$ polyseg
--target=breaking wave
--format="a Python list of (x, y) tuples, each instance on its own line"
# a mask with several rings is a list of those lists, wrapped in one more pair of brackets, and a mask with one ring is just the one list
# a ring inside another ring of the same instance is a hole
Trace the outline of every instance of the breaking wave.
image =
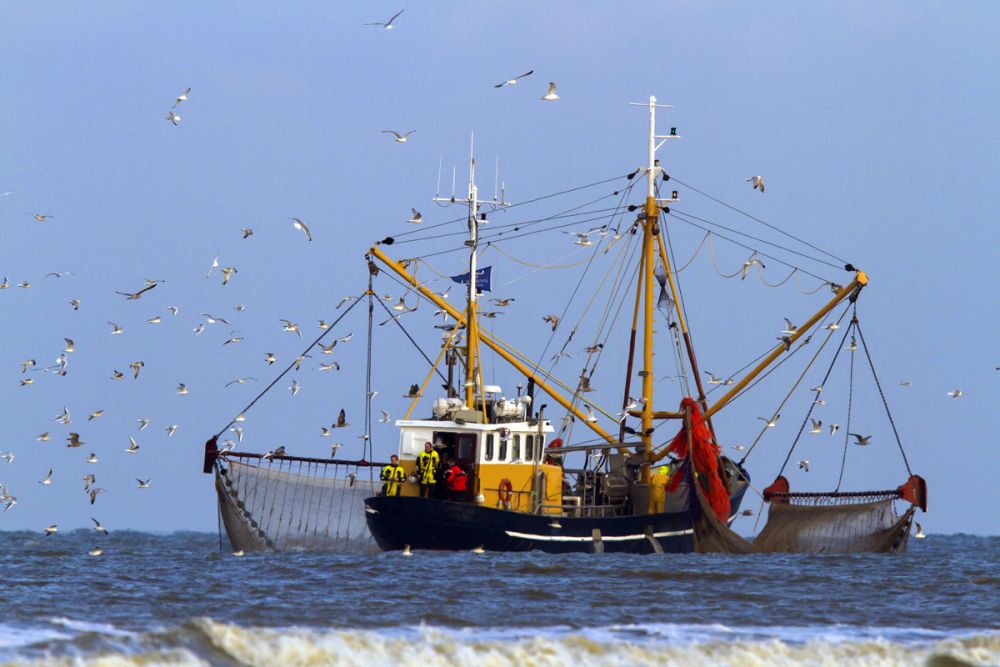
[(381, 665), (430, 667), (460, 664), (553, 666), (562, 665), (730, 665), (734, 666), (831, 665), (987, 665), (1000, 663), (1000, 632), (986, 631), (959, 633), (906, 628), (862, 628), (843, 626), (805, 627), (729, 627), (718, 625), (651, 624), (589, 628), (494, 629), (423, 626), (373, 630), (365, 629), (255, 628), (200, 618), (174, 628), (138, 633), (53, 618), (48, 629), (20, 630), (21, 641), (11, 641), (15, 628), (0, 626), (0, 649), (4, 664), (45, 665), (227, 665), (270, 666)]

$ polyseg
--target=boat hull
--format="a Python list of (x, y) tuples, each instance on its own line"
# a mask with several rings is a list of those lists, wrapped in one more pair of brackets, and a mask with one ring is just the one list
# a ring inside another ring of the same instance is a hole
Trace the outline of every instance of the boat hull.
[[(388, 497), (376, 496), (365, 499), (365, 510), (368, 527), (378, 546), (385, 551), (400, 550), (406, 547), (424, 550), (470, 550), (480, 547), (490, 551), (524, 551), (537, 550), (550, 553), (689, 553), (695, 549), (691, 517), (687, 511), (611, 517), (562, 517), (528, 514), (458, 502), (414, 497)], [(732, 516), (737, 514), (745, 489), (745, 485), (731, 498)]]

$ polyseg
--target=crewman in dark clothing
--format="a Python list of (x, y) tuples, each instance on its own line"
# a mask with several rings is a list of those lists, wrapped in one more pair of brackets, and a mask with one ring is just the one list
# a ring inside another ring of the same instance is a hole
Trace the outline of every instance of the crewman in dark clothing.
[(437, 481), (437, 473), (440, 466), (440, 457), (437, 451), (433, 449), (431, 442), (425, 442), (424, 451), (419, 454), (417, 461), (417, 470), (420, 487), (420, 497), (431, 497), (432, 491)]
[(464, 501), (465, 497), (468, 477), (466, 473), (458, 464), (453, 461), (449, 461), (449, 465), (444, 474), (445, 483), (448, 491), (449, 500), (456, 502)]
[(383, 467), (380, 476), (383, 484), (380, 495), (387, 496), (396, 496), (400, 495), (402, 483), (405, 479), (405, 472), (399, 464), (399, 460), (397, 455), (390, 456), (390, 464)]

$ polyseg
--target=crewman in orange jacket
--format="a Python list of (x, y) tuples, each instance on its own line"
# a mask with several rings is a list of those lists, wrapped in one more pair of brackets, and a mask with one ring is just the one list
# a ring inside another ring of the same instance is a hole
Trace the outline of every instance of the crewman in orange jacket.
[(450, 465), (444, 474), (445, 481), (449, 496), (449, 500), (458, 502), (463, 500), (466, 493), (468, 477), (466, 472), (454, 461), (450, 461)]

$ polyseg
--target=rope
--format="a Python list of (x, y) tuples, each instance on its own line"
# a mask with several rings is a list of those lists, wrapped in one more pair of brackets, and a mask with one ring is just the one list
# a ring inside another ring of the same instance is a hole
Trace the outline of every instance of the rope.
[[(332, 332), (334, 328), (361, 300), (359, 297), (338, 317), (331, 323), (330, 327), (324, 331), (304, 350), (300, 356), (304, 356), (330, 333)], [(238, 414), (237, 417), (241, 415), (245, 415), (256, 403), (263, 396), (289, 372), (292, 368), (296, 366), (298, 358), (291, 363)], [(228, 428), (236, 423), (236, 417), (229, 421), (214, 437), (221, 437), (228, 429)]]
[(379, 298), (378, 302), (383, 309), (390, 315), (390, 319), (395, 323), (418, 351), (429, 364), (434, 367), (438, 375), (443, 381), (447, 382), (447, 378), (438, 369), (437, 371), (434, 363), (403, 326), (400, 322), (398, 316), (394, 315), (384, 303)]
[[(367, 297), (368, 304), (367, 337), (365, 391), (366, 391), (365, 410), (365, 436), (363, 444), (362, 458), (366, 458), (370, 454), (373, 460), (373, 444), (371, 440), (371, 406), (373, 397), (371, 388), (373, 337), (373, 300), (374, 294), (373, 287), (374, 272), (369, 271)], [(370, 482), (373, 478), (373, 471), (369, 470)], [(382, 303), (381, 297), (378, 301)]]
[(706, 241), (711, 236), (711, 232), (706, 232), (705, 236), (702, 239), (691, 258), (681, 267), (673, 270), (673, 274), (677, 274), (689, 267), (690, 265), (699, 254)]
[[(793, 442), (785, 459), (778, 473), (778, 476), (782, 475), (791, 457), (804, 429), (805, 425), (811, 417), (812, 412), (815, 408), (816, 404), (813, 400), (806, 415), (798, 434)], [(834, 356), (821, 383), (824, 387), (828, 379), (843, 347), (843, 340), (846, 340), (846, 335), (851, 330), (849, 326)], [(815, 360), (819, 353), (833, 335), (833, 331), (830, 331), (819, 350), (810, 363)], [(844, 314), (842, 314), (841, 319), (846, 315), (846, 308)], [(800, 375), (799, 382), (802, 379)]]
[(912, 472), (902, 445), (900, 437), (892, 416), (886, 398), (879, 381), (870, 355), (869, 350), (859, 324), (859, 322), (856, 327), (864, 349), (877, 387), (881, 397), (896, 440), (902, 456), (908, 474), (912, 476)]
[(831, 285), (830, 281), (823, 281), (820, 285), (813, 289), (808, 291), (802, 290), (801, 286), (801, 282), (799, 277), (797, 274), (796, 279), (796, 286), (799, 292), (805, 295), (810, 295), (814, 294), (824, 287)]
[[(779, 414), (781, 409), (787, 402), (804, 377), (806, 373), (816, 360), (833, 335), (833, 329), (828, 334), (791, 389), (773, 414)], [(803, 421), (798, 434), (792, 444), (778, 474), (782, 474), (807, 423), (816, 405), (815, 401), (811, 404)], [(765, 425), (761, 432), (741, 459), (739, 465), (744, 462), (762, 438), (768, 427)], [(821, 384), (825, 384), (839, 355), (841, 349), (838, 349)], [(847, 309), (845, 309), (837, 323), (846, 315)], [(799, 346), (796, 351), (803, 347)]]
[(798, 269), (794, 268), (789, 274), (786, 278), (774, 284), (768, 283), (764, 277), (763, 271), (759, 272), (758, 276), (761, 282), (766, 286), (772, 288), (776, 288), (781, 286), (788, 282), (790, 279), (798, 273)]
[[(846, 455), (848, 450), (851, 427), (853, 400), (854, 371), (855, 355), (853, 350), (852, 350), (849, 374), (849, 391), (847, 411), (847, 418), (844, 436), (844, 446), (842, 456), (842, 461), (835, 492), (839, 492), (846, 466)], [(852, 319), (851, 325), (845, 333), (845, 340), (847, 334), (855, 329), (857, 322), (855, 305), (855, 313)]]
[(671, 175), (671, 180), (675, 181), (681, 185), (698, 193), (728, 208), (772, 229), (792, 239), (845, 264), (848, 262), (828, 252), (775, 226), (719, 199), (684, 182)]
[[(726, 274), (719, 269), (717, 265), (714, 253), (714, 245), (709, 237), (709, 243), (710, 255), (713, 267), (720, 276), (727, 279), (733, 278), (741, 274), (743, 270), (742, 267), (734, 273), (730, 274)], [(684, 221), (681, 217), (677, 219)], [(708, 236), (712, 236), (710, 232)]]
[(499, 245), (491, 243), (492, 244), (487, 245), (506, 257), (519, 264), (530, 267), (540, 269), (565, 269), (580, 266), (591, 260), (588, 259), (569, 264), (557, 265), (544, 265), (531, 263), (517, 258), (502, 249)]

